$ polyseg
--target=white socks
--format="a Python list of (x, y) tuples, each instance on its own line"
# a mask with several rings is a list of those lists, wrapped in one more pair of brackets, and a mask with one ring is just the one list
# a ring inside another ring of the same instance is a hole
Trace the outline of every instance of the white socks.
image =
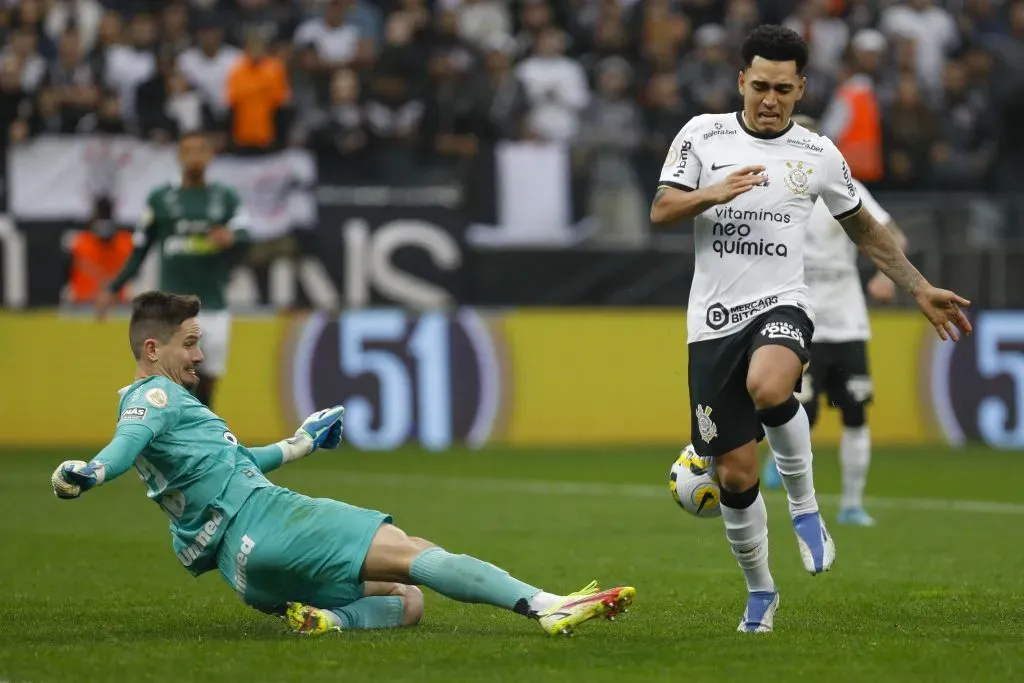
[(541, 591), (530, 598), (529, 603), (529, 608), (532, 612), (541, 613), (548, 609), (558, 602), (564, 597)]
[(819, 511), (815, 495), (812, 466), (813, 457), (812, 453), (809, 422), (803, 406), (798, 403), (796, 413), (784, 424), (777, 426), (764, 425), (767, 438), (774, 455), (775, 463), (787, 492), (791, 517)]
[(744, 574), (749, 592), (773, 592), (776, 587), (768, 566), (768, 534), (766, 505), (762, 496), (759, 492), (753, 503), (746, 508), (736, 509), (721, 505), (722, 516), (725, 526), (726, 536), (738, 563)]
[(870, 432), (867, 426), (853, 428), (844, 426), (840, 442), (840, 460), (842, 471), (842, 490), (841, 505), (842, 509), (863, 508), (863, 494), (865, 487), (871, 458), (870, 445)]

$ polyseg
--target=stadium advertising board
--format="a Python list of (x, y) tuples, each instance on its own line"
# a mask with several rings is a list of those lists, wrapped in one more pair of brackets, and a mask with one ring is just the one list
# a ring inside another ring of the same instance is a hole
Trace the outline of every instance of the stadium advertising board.
[[(419, 313), (390, 308), (370, 308), (333, 315), (318, 313), (291, 317), (239, 318), (234, 324), (228, 374), (219, 392), (217, 409), (241, 438), (255, 444), (274, 441), (293, 430), (298, 418), (320, 406), (342, 401), (347, 407), (346, 437), (351, 446), (375, 451), (413, 442), (440, 451), (451, 445), (603, 445), (666, 444), (674, 447), (687, 442), (689, 426), (684, 313), (676, 310), (524, 309), (498, 312), (473, 309)], [(870, 348), (875, 380), (872, 432), (877, 444), (921, 444), (981, 440), (998, 447), (1024, 447), (1024, 312), (986, 312), (976, 317), (976, 333), (958, 345), (940, 343), (918, 314), (893, 312), (872, 316), (873, 337)], [(103, 444), (116, 423), (117, 389), (131, 381), (132, 367), (123, 318), (98, 323), (90, 317), (40, 313), (0, 313), (0, 368), (10, 388), (0, 399), (0, 446)], [(840, 430), (839, 417), (826, 411), (814, 435), (818, 443), (837, 443)], [(51, 411), (60, 406), (62, 429), (53, 431)]]

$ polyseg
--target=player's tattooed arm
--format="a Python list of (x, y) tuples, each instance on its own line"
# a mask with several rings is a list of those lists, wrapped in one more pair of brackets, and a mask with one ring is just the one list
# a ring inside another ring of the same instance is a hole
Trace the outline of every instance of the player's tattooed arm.
[(863, 209), (840, 221), (847, 234), (860, 250), (874, 262), (876, 266), (906, 292), (916, 296), (922, 287), (928, 284), (926, 279), (908, 260), (902, 250), (896, 236), (891, 230), (881, 224), (867, 211)]

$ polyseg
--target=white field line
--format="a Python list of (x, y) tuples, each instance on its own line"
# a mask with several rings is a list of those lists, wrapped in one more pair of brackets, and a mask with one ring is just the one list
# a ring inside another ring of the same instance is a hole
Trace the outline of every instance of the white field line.
[[(668, 485), (660, 486), (630, 484), (616, 485), (601, 483), (461, 477), (357, 473), (346, 473), (339, 476), (347, 483), (396, 488), (432, 489), (454, 492), (497, 492), (536, 495), (590, 496), (594, 497), (670, 499)], [(996, 514), (1003, 515), (1024, 515), (1024, 504), (952, 499), (887, 497), (865, 497), (865, 507), (914, 511)], [(818, 494), (819, 502), (829, 505), (838, 505), (841, 497), (831, 494)], [(782, 493), (768, 492), (769, 497), (782, 497)]]

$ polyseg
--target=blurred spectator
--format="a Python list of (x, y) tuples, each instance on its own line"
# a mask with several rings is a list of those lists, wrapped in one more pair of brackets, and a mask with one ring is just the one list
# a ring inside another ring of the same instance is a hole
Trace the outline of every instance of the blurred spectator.
[(670, 145), (681, 127), (680, 122), (687, 121), (698, 113), (689, 106), (682, 96), (678, 82), (672, 71), (654, 75), (649, 82), (646, 95), (648, 106), (645, 112), (646, 147), (639, 156), (643, 181), (642, 186), (648, 191), (648, 199), (652, 199), (660, 174), (660, 170)]
[(68, 29), (76, 29), (83, 54), (90, 52), (96, 44), (100, 22), (104, 12), (103, 6), (96, 0), (56, 0), (50, 7), (45, 20), (45, 30), (51, 41), (58, 42)]
[(729, 62), (730, 57), (727, 44), (727, 33), (721, 26), (714, 24), (706, 24), (698, 29), (694, 36), (696, 51), (693, 59), (685, 60), (679, 69), (678, 76), (681, 86), (701, 112), (712, 113), (726, 112), (738, 104), (737, 83), (737, 67)]
[(101, 94), (97, 111), (81, 121), (80, 132), (110, 135), (124, 135), (128, 132), (121, 114), (121, 105), (116, 92), (108, 91)]
[(230, 23), (234, 28), (232, 35), (237, 44), (244, 44), (246, 31), (255, 31), (264, 37), (272, 53), (283, 57), (282, 50), (291, 40), (299, 23), (300, 13), (296, 3), (291, 0), (237, 0), (235, 10), (230, 16)]
[(893, 4), (882, 13), (880, 26), (885, 35), (912, 39), (916, 50), (916, 69), (926, 97), (930, 102), (939, 102), (942, 90), (942, 77), (947, 57), (959, 44), (959, 34), (953, 17), (946, 9), (936, 6), (932, 0), (909, 0)]
[(32, 27), (23, 26), (12, 33), (8, 47), (3, 52), (4, 57), (9, 55), (14, 57), (20, 66), (23, 89), (27, 92), (33, 93), (37, 91), (46, 73), (47, 64), (46, 60), (38, 50), (38, 35)]
[(123, 24), (121, 16), (114, 12), (108, 12), (100, 19), (97, 38), (93, 47), (87, 54), (86, 58), (92, 67), (100, 82), (106, 84), (106, 74), (107, 56), (112, 47), (123, 43)]
[(461, 38), (483, 49), (493, 35), (507, 35), (511, 33), (511, 20), (508, 4), (500, 0), (462, 0), (458, 10), (458, 33)]
[(135, 122), (135, 89), (156, 74), (156, 56), (155, 51), (157, 35), (155, 22), (150, 14), (138, 14), (133, 17), (129, 31), (130, 44), (126, 45), (117, 44), (110, 47), (106, 53), (105, 80), (107, 85), (117, 91), (121, 102), (124, 118), (131, 122)]
[(956, 190), (980, 190), (989, 187), (988, 176), (995, 155), (995, 143), (988, 135), (993, 128), (986, 111), (986, 104), (980, 92), (970, 89), (966, 64), (955, 60), (947, 63), (944, 78), (944, 93), (940, 119), (941, 127), (940, 140), (932, 147), (931, 160), (937, 188)]
[(476, 70), (482, 65), (483, 57), (477, 46), (463, 38), (459, 34), (458, 15), (452, 11), (439, 11), (436, 16), (433, 39), (429, 42), (428, 49), (432, 51), (439, 50), (446, 50), (449, 54), (453, 69), (459, 72), (464, 72)]
[(317, 150), (320, 162), (334, 169), (332, 180), (336, 182), (357, 182), (366, 174), (362, 162), (368, 146), (367, 120), (361, 100), (361, 86), (357, 74), (348, 68), (335, 72), (330, 85), (330, 98), (325, 111), (319, 113), (317, 120), (310, 125), (310, 140)]
[(1021, 126), (1024, 116), (1024, 0), (1017, 0), (1009, 6), (1009, 30), (1007, 35), (990, 39), (994, 55), (990, 106), (996, 123), (993, 135), (998, 141), (999, 146), (997, 164), (999, 170), (998, 185), (999, 189), (1010, 191), (1024, 191), (1024, 177), (1018, 170), (1020, 159), (1024, 157), (1024, 131)]
[(209, 128), (211, 123), (208, 111), (204, 112), (204, 104), (199, 93), (192, 89), (185, 75), (176, 69), (174, 53), (169, 46), (165, 46), (159, 56), (157, 73), (136, 90), (139, 133), (145, 138), (161, 143), (169, 143), (177, 139), (183, 133)]
[(523, 136), (525, 116), (528, 110), (528, 104), (525, 89), (512, 70), (512, 62), (516, 47), (516, 43), (509, 35), (491, 35), (486, 47), (485, 76), (482, 85), (482, 100), (483, 120), (481, 124), (481, 135), (488, 144), (492, 145), (501, 139), (516, 140)]
[(59, 38), (58, 57), (49, 63), (42, 87), (53, 91), (62, 115), (72, 128), (76, 128), (82, 119), (94, 111), (98, 103), (101, 84), (97, 75), (88, 61), (84, 60), (77, 29), (69, 28)]
[(635, 102), (628, 94), (633, 70), (622, 57), (608, 57), (597, 66), (597, 93), (581, 117), (581, 127), (576, 140), (578, 167), (585, 168), (588, 184), (588, 208), (597, 225), (593, 238), (596, 242), (639, 245), (645, 242), (648, 224), (646, 199), (639, 187), (632, 156), (643, 144), (644, 132), (641, 114)]
[(247, 36), (244, 53), (229, 73), (226, 88), (226, 102), (231, 111), (230, 141), (236, 150), (252, 152), (271, 151), (279, 144), (279, 135), (283, 132), (281, 128), (281, 118), (290, 95), (285, 66), (279, 58), (267, 54), (267, 40), (255, 31)]
[(158, 50), (168, 50), (171, 54), (176, 55), (188, 49), (191, 45), (192, 41), (189, 29), (189, 12), (187, 3), (183, 0), (173, 0), (162, 9), (161, 16), (160, 37)]
[(456, 63), (456, 53), (446, 48), (439, 48), (432, 55), (429, 62), (430, 82), (421, 129), (422, 142), (431, 165), (446, 180), (451, 181), (470, 168), (469, 161), (478, 153), (478, 133), (482, 125), (480, 114), (481, 93), (467, 71), (458, 69)]
[(33, 108), (32, 101), (29, 95), (23, 88), (21, 80), (20, 67), (16, 57), (8, 55), (0, 59), (0, 138), (3, 150), (7, 149), (9, 144), (22, 142), (29, 137), (29, 121)]
[(934, 143), (938, 141), (939, 123), (924, 99), (916, 79), (910, 75), (903, 75), (897, 86), (895, 100), (885, 113), (883, 128), (887, 153), (886, 166), (886, 185), (895, 189), (923, 189), (929, 177), (929, 160)]
[(872, 29), (864, 29), (854, 36), (849, 64), (843, 69), (848, 76), (837, 89), (821, 121), (821, 132), (835, 143), (844, 156), (854, 177), (865, 183), (875, 183), (884, 176), (883, 140), (880, 102), (874, 85), (886, 47), (886, 40), (881, 33)]
[(415, 184), (419, 162), (416, 150), (419, 139), (418, 133), (424, 112), (424, 104), (414, 85), (414, 74), (402, 63), (383, 62), (370, 77), (370, 87), (366, 99), (365, 114), (370, 143), (369, 165), (374, 177), (398, 184)]
[(579, 113), (589, 102), (589, 91), (586, 75), (579, 62), (564, 55), (564, 33), (558, 28), (547, 28), (539, 35), (534, 54), (520, 63), (516, 72), (525, 89), (530, 107), (527, 121), (529, 136), (546, 140), (567, 142), (576, 136)]
[(553, 9), (547, 0), (523, 0), (519, 15), (519, 24), (520, 30), (516, 36), (517, 46), (516, 59), (525, 58), (535, 51), (535, 47), (539, 37), (544, 31), (555, 26)]
[[(98, 292), (118, 274), (130, 256), (133, 249), (132, 230), (119, 230), (113, 219), (113, 206), (109, 198), (96, 199), (94, 214), (87, 229), (79, 231), (74, 237), (70, 245), (70, 265), (66, 292), (69, 302), (78, 304), (94, 302)], [(118, 294), (118, 301), (126, 302), (129, 291), (126, 285)]]
[(319, 68), (328, 71), (352, 65), (357, 62), (365, 64), (371, 61), (376, 52), (376, 41), (365, 21), (361, 23), (356, 20), (360, 13), (361, 4), (352, 0), (328, 0), (321, 17), (310, 19), (300, 25), (294, 37), (294, 42), (300, 44), (311, 44), (315, 46), (319, 60)]
[(801, 0), (795, 13), (785, 20), (784, 25), (798, 33), (809, 44), (809, 66), (816, 72), (834, 75), (838, 72), (849, 40), (849, 28), (844, 20), (829, 15), (827, 0)]
[(222, 29), (212, 17), (204, 16), (196, 33), (196, 44), (178, 56), (176, 65), (178, 69), (196, 89), (203, 101), (212, 113), (218, 128), (225, 127), (227, 119), (226, 85), (229, 73), (242, 57), (242, 51), (235, 47), (224, 43)]

